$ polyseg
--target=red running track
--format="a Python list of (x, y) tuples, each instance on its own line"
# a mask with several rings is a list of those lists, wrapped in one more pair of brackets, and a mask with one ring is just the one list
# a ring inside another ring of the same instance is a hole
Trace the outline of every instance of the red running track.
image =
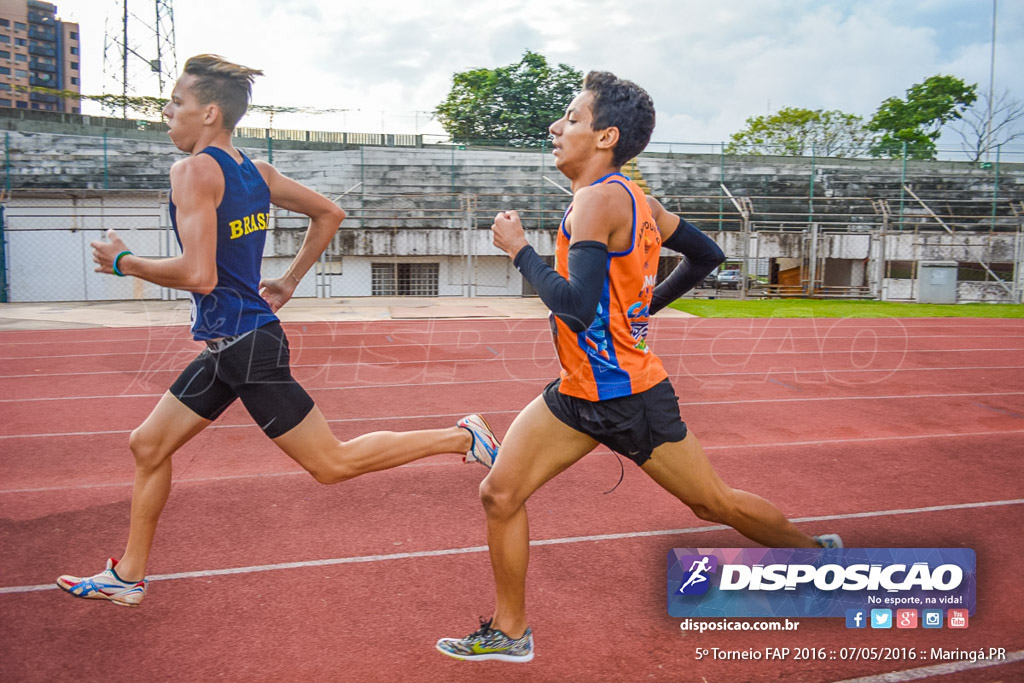
[[(319, 486), (275, 449), (237, 406), (175, 456), (175, 482), (149, 566), (154, 578), (144, 606), (135, 610), (71, 599), (51, 586), (58, 573), (92, 571), (124, 545), (133, 470), (126, 437), (198, 348), (180, 328), (11, 332), (0, 334), (0, 542), (0, 674), (6, 680), (464, 681), (479, 680), (832, 681), (862, 677), (872, 680), (1010, 681), (1024, 679), (1024, 621), (1014, 548), (1024, 517), (1021, 481), (1024, 437), (1024, 321), (952, 319), (736, 320), (656, 320), (651, 341), (672, 375), (684, 417), (727, 483), (764, 494), (811, 533), (840, 532), (851, 547), (973, 547), (978, 555), (978, 610), (967, 631), (848, 631), (840, 619), (804, 620), (796, 633), (687, 633), (665, 612), (665, 556), (671, 547), (731, 547), (748, 545), (736, 532), (703, 523), (630, 465), (618, 489), (619, 464), (603, 447), (538, 492), (529, 505), (534, 540), (528, 589), (538, 657), (529, 665), (455, 662), (432, 650), (437, 637), (466, 634), (492, 607), (492, 587), (477, 488), (485, 471), (444, 455), (332, 487)], [(536, 320), (287, 324), (297, 373), (343, 439), (371, 430), (446, 426), (465, 413), (483, 410), (500, 433), (556, 372), (545, 322)], [(697, 661), (697, 647), (760, 651), (772, 647), (1005, 648), (1010, 659), (988, 667), (931, 661)]]

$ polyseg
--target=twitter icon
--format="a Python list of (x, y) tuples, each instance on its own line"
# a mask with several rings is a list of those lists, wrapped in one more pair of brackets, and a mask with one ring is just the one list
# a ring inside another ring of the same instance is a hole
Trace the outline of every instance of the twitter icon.
[(889, 609), (871, 609), (871, 627), (877, 629), (888, 629), (892, 628), (892, 611)]

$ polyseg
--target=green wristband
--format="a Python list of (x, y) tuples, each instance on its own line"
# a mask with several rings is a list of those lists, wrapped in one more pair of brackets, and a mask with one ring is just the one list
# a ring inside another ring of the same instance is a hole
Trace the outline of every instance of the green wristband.
[(119, 270), (118, 266), (119, 260), (123, 257), (127, 255), (133, 255), (133, 252), (126, 250), (121, 252), (117, 255), (113, 261), (112, 265), (112, 269), (114, 274), (120, 277), (125, 277), (125, 274)]

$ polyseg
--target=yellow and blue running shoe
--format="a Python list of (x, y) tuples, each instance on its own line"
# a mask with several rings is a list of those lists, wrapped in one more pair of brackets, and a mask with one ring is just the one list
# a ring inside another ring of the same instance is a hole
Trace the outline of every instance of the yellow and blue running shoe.
[(479, 462), (490, 470), (498, 456), (500, 444), (486, 420), (480, 414), (473, 414), (459, 420), (456, 425), (469, 431), (472, 437), (472, 444), (463, 461), (467, 463)]
[(130, 607), (139, 606), (146, 593), (148, 583), (147, 579), (137, 582), (124, 581), (116, 574), (115, 567), (118, 561), (111, 557), (107, 562), (105, 571), (90, 577), (79, 577), (68, 575), (62, 575), (56, 580), (56, 585), (63, 590), (76, 597), (87, 599), (105, 599), (117, 604)]
[(534, 656), (534, 649), (531, 629), (527, 628), (523, 636), (517, 639), (512, 639), (500, 630), (491, 628), (492, 620), (481, 620), (480, 629), (463, 638), (441, 638), (436, 645), (436, 650), (455, 659), (476, 661), (495, 660), (514, 662), (530, 662)]

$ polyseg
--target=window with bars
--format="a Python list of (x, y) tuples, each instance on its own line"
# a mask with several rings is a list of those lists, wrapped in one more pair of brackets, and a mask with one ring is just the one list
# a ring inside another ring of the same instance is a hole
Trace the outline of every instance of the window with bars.
[(438, 285), (439, 263), (371, 263), (371, 295), (376, 296), (438, 296)]

